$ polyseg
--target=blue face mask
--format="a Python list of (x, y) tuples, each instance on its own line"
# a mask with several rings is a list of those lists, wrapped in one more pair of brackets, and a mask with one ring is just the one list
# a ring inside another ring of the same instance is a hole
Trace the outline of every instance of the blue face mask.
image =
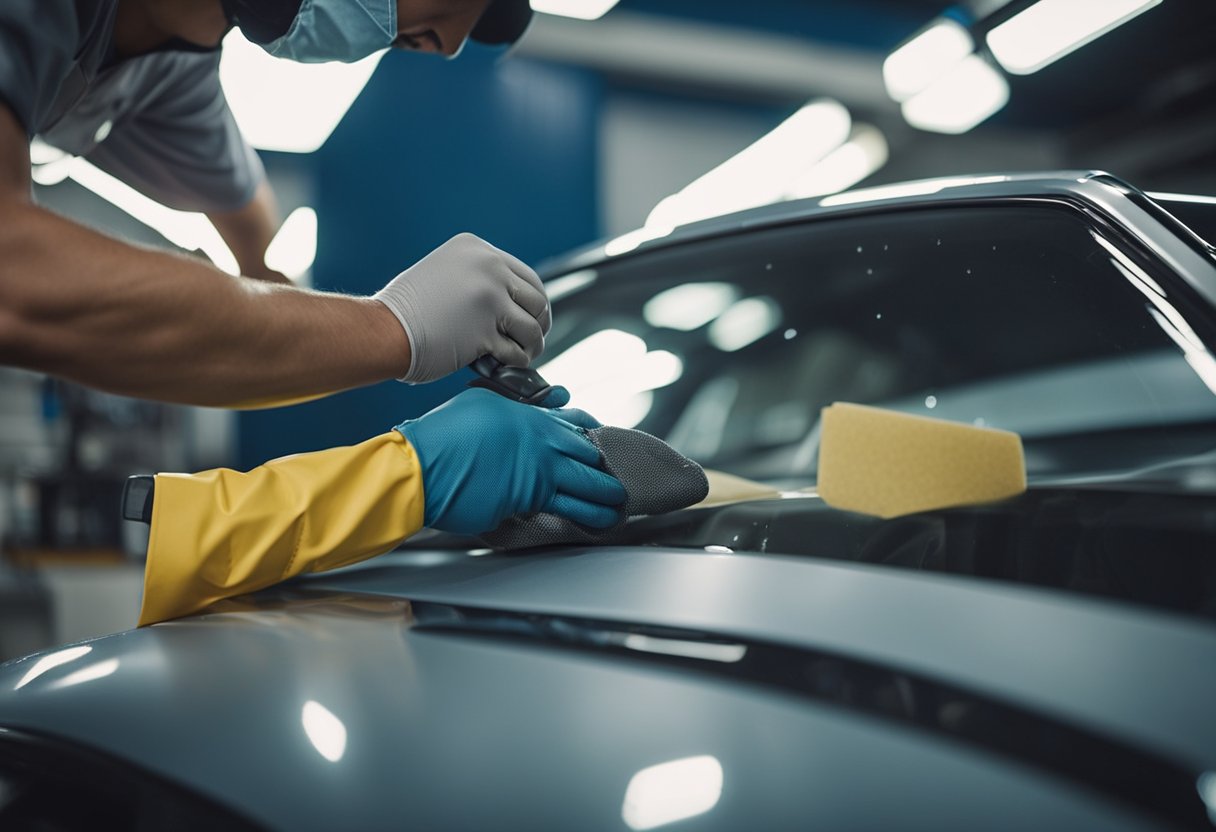
[(306, 63), (317, 63), (333, 61), (354, 62), (391, 46), (397, 35), (397, 0), (303, 0), (298, 13), (285, 35), (262, 45), (271, 55)]

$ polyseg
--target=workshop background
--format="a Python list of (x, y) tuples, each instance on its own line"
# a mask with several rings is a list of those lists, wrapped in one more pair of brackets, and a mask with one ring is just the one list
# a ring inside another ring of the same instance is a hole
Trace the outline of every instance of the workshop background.
[[(1061, 0), (1105, 8), (1120, 24), (1039, 71), (997, 51), (984, 33), (1034, 3), (978, 0), (953, 4), (932, 0), (537, 0), (535, 25), (509, 55), (471, 44), (456, 61), (397, 53), (350, 65), (297, 66), (273, 60), (232, 33), (225, 45), (224, 78), (234, 112), (263, 157), (286, 219), (269, 264), (316, 288), (366, 294), (458, 232), (470, 231), (536, 265), (592, 240), (622, 235), (656, 221), (650, 212), (664, 199), (773, 131), (812, 102), (837, 102), (814, 112), (849, 118), (838, 140), (795, 142), (791, 158), (777, 158), (807, 195), (932, 176), (1069, 168), (1103, 168), (1147, 190), (1216, 196), (1216, 4), (1208, 0)], [(360, 441), (439, 404), (464, 386), (463, 375), (420, 388), (390, 382), (289, 409), (239, 413), (166, 406), (105, 395), (29, 373), (0, 368), (0, 660), (58, 643), (128, 628), (135, 622), (142, 575), (140, 527), (119, 523), (117, 497), (128, 474), (225, 466), (247, 468), (277, 456)], [(37, 199), (46, 206), (131, 241), (193, 251), (231, 269), (231, 258), (205, 220), (158, 206), (87, 165), (38, 142), (32, 147)], [(1034, 34), (1039, 46), (1056, 35), (1046, 27)], [(918, 72), (944, 88), (921, 90)]]

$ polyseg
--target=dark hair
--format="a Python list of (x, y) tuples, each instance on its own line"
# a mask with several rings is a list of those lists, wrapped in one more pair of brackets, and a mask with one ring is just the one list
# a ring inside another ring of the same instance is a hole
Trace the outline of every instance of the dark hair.
[(299, 11), (302, 0), (222, 0), (222, 4), (229, 21), (240, 28), (247, 39), (259, 44), (268, 43), (286, 34)]

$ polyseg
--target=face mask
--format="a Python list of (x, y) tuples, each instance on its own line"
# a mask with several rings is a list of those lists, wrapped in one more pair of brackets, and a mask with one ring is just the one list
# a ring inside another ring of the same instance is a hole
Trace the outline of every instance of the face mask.
[(397, 34), (396, 0), (303, 0), (298, 13), (285, 35), (262, 45), (272, 55), (300, 62), (315, 63), (334, 61), (354, 62), (391, 46)]

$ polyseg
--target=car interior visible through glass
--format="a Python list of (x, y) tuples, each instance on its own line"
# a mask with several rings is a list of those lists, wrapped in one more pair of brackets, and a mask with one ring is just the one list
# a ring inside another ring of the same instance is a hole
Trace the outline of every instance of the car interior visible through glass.
[[(603, 421), (648, 430), (708, 467), (767, 482), (808, 485), (814, 481), (816, 422), (820, 408), (835, 401), (849, 401), (1016, 431), (1028, 441), (1028, 473), (1078, 472), (1076, 464), (1036, 451), (1035, 441), (1072, 435), (1081, 444), (1100, 442), (1100, 433), (1130, 429), (1158, 435), (1162, 459), (1208, 447), (1216, 421), (1216, 363), (1187, 322), (1186, 299), (1163, 289), (1133, 261), (1065, 211), (1034, 208), (970, 208), (908, 212), (893, 217), (861, 218), (718, 239), (609, 264), (590, 285), (555, 302), (555, 323), (540, 371)], [(1090, 464), (1115, 469), (1143, 464), (1143, 450), (1124, 458), (1116, 442)], [(1190, 429), (1204, 435), (1192, 444)]]

